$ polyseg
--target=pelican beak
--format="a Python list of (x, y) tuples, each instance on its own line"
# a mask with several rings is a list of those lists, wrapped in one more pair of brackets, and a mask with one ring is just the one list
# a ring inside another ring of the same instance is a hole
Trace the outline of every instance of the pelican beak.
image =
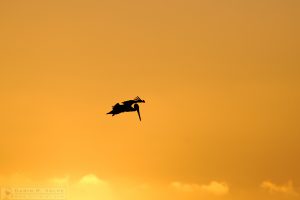
[(137, 109), (137, 112), (140, 120), (141, 122), (141, 118), (139, 109)]
[(140, 120), (141, 122), (141, 118), (138, 104), (134, 104), (136, 105), (134, 106), (138, 114)]

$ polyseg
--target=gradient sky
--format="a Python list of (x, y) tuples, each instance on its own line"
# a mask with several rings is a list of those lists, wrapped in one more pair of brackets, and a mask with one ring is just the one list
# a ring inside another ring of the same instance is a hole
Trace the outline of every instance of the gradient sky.
[[(0, 185), (22, 185), (63, 183), (69, 185), (70, 200), (91, 200), (95, 199), (112, 200), (156, 199), (160, 200), (195, 199), (231, 199), (236, 200), (259, 199), (298, 199), (300, 195), (300, 125), (300, 36), (300, 0), (151, 0), (109, 0), (98, 1), (94, 0), (0, 0), (0, 111)], [(132, 98), (138, 95), (147, 102), (140, 106), (142, 119), (139, 123), (136, 113), (127, 113), (113, 117), (105, 115), (115, 103)]]

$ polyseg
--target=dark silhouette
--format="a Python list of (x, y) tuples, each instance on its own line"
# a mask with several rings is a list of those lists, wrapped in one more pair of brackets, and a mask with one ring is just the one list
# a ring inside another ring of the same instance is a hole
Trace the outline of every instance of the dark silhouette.
[(112, 107), (112, 111), (111, 111), (106, 114), (112, 114), (112, 116), (113, 116), (120, 113), (125, 112), (130, 112), (137, 111), (140, 120), (141, 122), (140, 110), (139, 112), (139, 107), (138, 103), (145, 103), (145, 101), (140, 99), (138, 96), (135, 99), (122, 102), (122, 104), (117, 103)]

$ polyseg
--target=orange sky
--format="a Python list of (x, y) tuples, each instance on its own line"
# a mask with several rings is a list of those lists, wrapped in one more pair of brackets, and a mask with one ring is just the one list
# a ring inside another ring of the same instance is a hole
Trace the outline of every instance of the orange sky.
[[(54, 180), (69, 185), (70, 200), (86, 199), (120, 200), (149, 199), (231, 199), (236, 200), (259, 199), (298, 199), (300, 192), (300, 145), (300, 113), (300, 57), (300, 0), (198, 0), (148, 1), (45, 0), (10, 1), (2, 0), (0, 4), (0, 92), (0, 185), (56, 184)], [(105, 115), (115, 103), (132, 98), (138, 95), (147, 102), (140, 106), (142, 119), (139, 123), (136, 113), (127, 113), (113, 117)]]

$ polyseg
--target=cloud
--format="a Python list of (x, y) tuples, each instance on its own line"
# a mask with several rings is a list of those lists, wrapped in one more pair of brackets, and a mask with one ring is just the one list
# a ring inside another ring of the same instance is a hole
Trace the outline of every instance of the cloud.
[(266, 190), (270, 192), (268, 193), (275, 194), (273, 193), (278, 193), (290, 195), (299, 195), (295, 190), (292, 181), (288, 181), (288, 183), (281, 185), (276, 184), (270, 181), (264, 181), (261, 183), (261, 187)]
[(79, 179), (79, 180), (74, 182), (70, 184), (69, 188), (70, 198), (72, 200), (82, 200), (80, 199), (97, 200), (101, 199), (104, 200), (110, 200), (114, 199), (113, 196), (113, 192), (111, 187), (109, 183), (97, 177), (96, 175), (92, 174), (87, 174)]
[(211, 181), (209, 184), (205, 185), (201, 185), (201, 190), (215, 195), (225, 195), (229, 193), (229, 187), (227, 183), (223, 182)]
[(93, 174), (89, 174), (84, 176), (79, 180), (78, 184), (83, 185), (107, 185), (107, 181), (106, 183), (105, 181), (100, 179), (96, 176)]
[(223, 182), (213, 181), (209, 182), (206, 184), (192, 183), (177, 181), (173, 182), (168, 185), (152, 182), (154, 183), (138, 183), (129, 181), (121, 182), (114, 182), (110, 180), (106, 180), (102, 179), (95, 174), (90, 173), (76, 179), (69, 176), (53, 177), (42, 180), (28, 179), (28, 177), (17, 174), (10, 177), (0, 177), (0, 184), (8, 185), (13, 187), (17, 186), (24, 187), (58, 187), (64, 190), (67, 199), (72, 200), (100, 200), (137, 200), (142, 199), (146, 200), (157, 199), (197, 199), (211, 199), (216, 196), (218, 197), (229, 193), (229, 188), (227, 184)]
[(223, 195), (225, 195), (229, 193), (229, 187), (226, 183), (222, 182), (212, 181), (208, 184), (202, 184), (204, 185), (196, 184), (192, 184), (184, 183), (177, 181), (176, 182), (172, 182), (170, 185), (170, 187), (180, 191), (187, 192), (193, 192), (197, 191), (205, 193), (207, 193), (220, 196)]

